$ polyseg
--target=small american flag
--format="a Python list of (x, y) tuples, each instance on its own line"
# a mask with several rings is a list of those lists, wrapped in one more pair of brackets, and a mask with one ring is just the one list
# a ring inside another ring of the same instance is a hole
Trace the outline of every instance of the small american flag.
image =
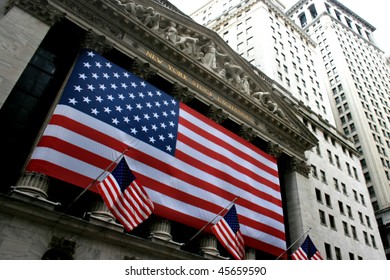
[(140, 224), (150, 216), (154, 207), (153, 203), (141, 185), (136, 180), (136, 178), (129, 168), (129, 167), (124, 157), (122, 158), (115, 168), (98, 186), (99, 191), (103, 199), (110, 210), (113, 214), (128, 231), (132, 230)]
[(234, 204), (229, 210), (211, 229), (221, 243), (235, 259), (239, 260), (243, 259), (245, 255), (245, 251), (244, 242), (241, 232), (236, 209)]
[(305, 240), (302, 244), (292, 255), (292, 259), (297, 260), (323, 260), (323, 259), (319, 252), (312, 241), (308, 235)]

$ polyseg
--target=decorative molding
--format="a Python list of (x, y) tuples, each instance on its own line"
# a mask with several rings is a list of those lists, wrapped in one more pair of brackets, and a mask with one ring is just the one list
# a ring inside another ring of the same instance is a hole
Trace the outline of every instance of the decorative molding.
[(311, 171), (311, 166), (307, 165), (305, 161), (300, 160), (294, 157), (290, 159), (289, 164), (289, 169), (292, 171), (298, 172), (308, 178)]
[(131, 67), (131, 72), (145, 80), (148, 80), (152, 78), (157, 75), (157, 70), (152, 69), (152, 68), (149, 63), (144, 63), (140, 61), (141, 60), (136, 57), (135, 57), (130, 67)]
[(51, 26), (53, 26), (57, 22), (61, 20), (65, 17), (65, 13), (58, 10), (49, 4), (47, 0), (10, 0), (9, 8), (16, 6), (24, 10), (42, 21)]
[(266, 151), (268, 154), (276, 158), (278, 158), (283, 154), (284, 150), (285, 149), (281, 148), (279, 144), (276, 144), (272, 142), (268, 142), (268, 143)]
[(172, 96), (184, 103), (187, 103), (194, 99), (195, 95), (194, 93), (188, 90), (188, 87), (184, 87), (175, 82), (173, 85), (173, 87), (171, 93)]
[(94, 50), (95, 51), (102, 55), (110, 50), (114, 47), (109, 43), (104, 35), (100, 35), (94, 32), (90, 29), (86, 34), (84, 41), (82, 43), (82, 47)]
[(228, 114), (221, 109), (211, 104), (209, 107), (207, 114), (207, 117), (211, 119), (217, 123), (220, 124), (223, 122), (228, 118)]
[(257, 136), (257, 135), (254, 131), (252, 127), (247, 126), (243, 124), (241, 124), (239, 133), (238, 133), (240, 137), (241, 137), (249, 142), (253, 141)]

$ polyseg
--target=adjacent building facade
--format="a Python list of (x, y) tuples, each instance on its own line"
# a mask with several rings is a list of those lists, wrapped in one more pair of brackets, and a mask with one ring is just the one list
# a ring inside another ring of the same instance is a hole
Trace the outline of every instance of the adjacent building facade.
[[(285, 95), (296, 100), (310, 112), (311, 117), (304, 120), (320, 140), (316, 150), (307, 154), (309, 161), (312, 166), (311, 188), (302, 192), (313, 192), (321, 206), (317, 205), (319, 220), (315, 221), (308, 219), (314, 228), (320, 231), (327, 227), (331, 230), (321, 237), (323, 244), (322, 250), (330, 258), (355, 258), (360, 256), (352, 251), (357, 243), (377, 247), (376, 223), (369, 200), (374, 194), (372, 180), (367, 181), (367, 163), (362, 158), (362, 145), (356, 143), (357, 138), (355, 124), (352, 124), (352, 115), (356, 115), (359, 126), (362, 118), (366, 120), (367, 113), (361, 112), (352, 113), (344, 104), (349, 91), (341, 81), (343, 74), (350, 71), (347, 66), (339, 70), (335, 69), (345, 64), (344, 55), (351, 56), (350, 48), (358, 48), (353, 41), (343, 48), (344, 54), (339, 50), (339, 61), (327, 56), (331, 48), (339, 47), (336, 38), (332, 41), (325, 39), (326, 43), (318, 41), (319, 35), (328, 32), (328, 27), (320, 26), (320, 18), (327, 17), (329, 4), (322, 1), (301, 1), (295, 5), (285, 14), (282, 1), (211, 1), (191, 15), (195, 20), (217, 32), (230, 46), (254, 65), (272, 78), (276, 83), (275, 87), (285, 89)], [(370, 45), (369, 50), (375, 52), (363, 59), (372, 66), (370, 71), (376, 68), (380, 71), (379, 77), (375, 78), (376, 74), (370, 72), (363, 83), (372, 83), (382, 88), (381, 94), (374, 105), (385, 105), (388, 91), (386, 81), (388, 75), (384, 65), (383, 54), (372, 42), (373, 27), (354, 14), (357, 19), (361, 21), (359, 29), (355, 31), (363, 42)], [(387, 116), (386, 110), (379, 113), (378, 107), (371, 108), (372, 103), (367, 106), (383, 116), (379, 124), (367, 124), (367, 128), (361, 134), (371, 136), (369, 125), (379, 133), (380, 126), (385, 134), (380, 136), (381, 146), (377, 144), (378, 138), (364, 140), (365, 145), (371, 146), (377, 155), (387, 154), (385, 141)], [(381, 170), (382, 175), (386, 178), (386, 158), (379, 157), (372, 160), (374, 170)], [(359, 155), (345, 148), (355, 145)], [(307, 199), (301, 199), (301, 207), (305, 209), (305, 203), (309, 203)], [(378, 204), (374, 198), (373, 205), (375, 211), (379, 211)], [(357, 102), (356, 95), (350, 95), (351, 102)], [(346, 127), (347, 123), (352, 126), (354, 134)], [(379, 226), (383, 228), (383, 219), (378, 219)], [(381, 183), (386, 183), (385, 193), (388, 191), (387, 179)], [(341, 6), (343, 11), (349, 11), (346, 7)], [(342, 113), (341, 119), (343, 126), (337, 113)], [(363, 165), (363, 173), (361, 168), (359, 160)], [(329, 82), (323, 77), (330, 77)], [(387, 241), (385, 237), (384, 242), (386, 247)], [(336, 1), (330, 1), (336, 6)]]
[(329, 94), (338, 129), (353, 141), (358, 152), (364, 176), (381, 233), (387, 256), (389, 257), (390, 188), (389, 181), (390, 168), (389, 154), (390, 150), (389, 115), (389, 95), (390, 91), (389, 78), (389, 70), (384, 53), (376, 44), (373, 34), (375, 27), (338, 1), (300, 1), (286, 13), (317, 43), (325, 70), (326, 89)]
[[(266, 53), (254, 61), (244, 59), (216, 33), (196, 23), (167, 1), (95, 1), (30, 0), (0, 2), (4, 13), (0, 21), (0, 35), (4, 48), (0, 50), (1, 66), (0, 71), (1, 79), (0, 108), (3, 163), (0, 203), (1, 227), (0, 257), (4, 259), (226, 259), (231, 257), (209, 232), (202, 232), (193, 242), (187, 243), (200, 229), (160, 215), (154, 215), (132, 232), (126, 232), (116, 221), (95, 192), (87, 191), (71, 209), (67, 208), (81, 192), (80, 188), (40, 173), (24, 172), (24, 168), (60, 96), (64, 84), (81, 48), (87, 48), (96, 51), (111, 61), (179, 100), (267, 153), (276, 159), (279, 174), (284, 220), (286, 248), (294, 244), (281, 258), (287, 258), (299, 245), (299, 240), (308, 232), (323, 256), (329, 259), (384, 259), (385, 255), (360, 164), (359, 156), (350, 140), (334, 128), (335, 121), (331, 112), (331, 105), (324, 93), (320, 70), (316, 69), (315, 42), (282, 13), (279, 1), (245, 1), (237, 5), (236, 17), (249, 24), (243, 30), (250, 32), (249, 22), (255, 26), (255, 19), (264, 20), (262, 29), (272, 36), (292, 37), (292, 52), (297, 47), (300, 54), (301, 64), (288, 57), (277, 38), (274, 46), (270, 47), (273, 57)], [(246, 246), (246, 259), (275, 259), (279, 256), (269, 249)], [(206, 60), (204, 45), (209, 45), (216, 60)], [(257, 48), (258, 44), (251, 44), (250, 36), (245, 38), (249, 45)], [(238, 28), (239, 20), (229, 28)], [(256, 11), (267, 17), (257, 16)], [(270, 226), (264, 223), (264, 231)], [(293, 82), (296, 73), (299, 78)]]

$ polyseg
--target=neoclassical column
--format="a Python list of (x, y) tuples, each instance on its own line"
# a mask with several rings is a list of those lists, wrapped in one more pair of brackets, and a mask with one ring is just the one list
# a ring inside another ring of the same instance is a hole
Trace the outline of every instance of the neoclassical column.
[(181, 248), (180, 247), (184, 244), (175, 242), (172, 240), (171, 229), (171, 221), (169, 220), (157, 217), (153, 217), (149, 239), (154, 242), (168, 246), (179, 250)]
[(202, 255), (204, 255), (219, 256), (220, 254), (217, 248), (217, 242), (218, 242), (216, 237), (212, 235), (206, 235), (208, 236), (203, 236), (200, 240), (200, 244), (199, 246), (201, 254)]
[(17, 198), (33, 203), (34, 203), (49, 209), (55, 209), (53, 208), (61, 203), (56, 203), (48, 200), (49, 179), (46, 175), (36, 172), (24, 172), (19, 178), (15, 186), (11, 187), (11, 196)]
[(157, 238), (161, 240), (167, 241), (171, 241), (172, 240), (171, 229), (171, 221), (165, 219), (156, 218), (153, 222), (151, 228), (150, 238)]
[(218, 242), (217, 238), (213, 235), (206, 235), (201, 237), (199, 245), (200, 252), (200, 256), (201, 255), (207, 259), (228, 259), (221, 256), (220, 255), (219, 251), (217, 248)]
[(96, 199), (93, 203), (90, 211), (86, 213), (85, 214), (85, 218), (90, 222), (93, 224), (101, 226), (112, 229), (119, 232), (123, 232), (124, 230), (124, 226), (116, 222), (116, 218), (108, 208), (107, 206), (102, 199)]
[(245, 259), (248, 260), (256, 260), (256, 250), (252, 248), (246, 248), (245, 251)]

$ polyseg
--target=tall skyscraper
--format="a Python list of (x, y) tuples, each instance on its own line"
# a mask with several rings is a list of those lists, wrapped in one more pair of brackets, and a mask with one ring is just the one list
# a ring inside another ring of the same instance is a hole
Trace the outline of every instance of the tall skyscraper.
[[(300, 109), (312, 112), (309, 118), (303, 119), (313, 130), (319, 141), (317, 152), (308, 153), (308, 161), (312, 166), (312, 185), (306, 192), (315, 192), (316, 198), (321, 203), (321, 195), (326, 196), (324, 204), (330, 207), (318, 206), (320, 224), (332, 230), (323, 235), (323, 250), (328, 258), (339, 258), (340, 250), (337, 243), (350, 236), (357, 242), (376, 247), (375, 236), (367, 232), (378, 225), (362, 212), (372, 213), (372, 208), (368, 202), (370, 198), (380, 228), (384, 230), (381, 235), (389, 257), (388, 229), (389, 219), (390, 140), (389, 127), (389, 71), (384, 54), (375, 44), (372, 33), (376, 29), (366, 21), (337, 1), (300, 1), (285, 13), (285, 7), (281, 1), (242, 1), (226, 0), (210, 2), (191, 15), (195, 20), (217, 32), (232, 48), (275, 81), (274, 87), (298, 102)], [(301, 211), (309, 210), (307, 200), (301, 198)], [(354, 146), (358, 153), (355, 157), (345, 148), (349, 145)], [(347, 250), (349, 241), (342, 244), (341, 250)], [(328, 236), (338, 236), (331, 241), (327, 241)], [(317, 175), (321, 178), (323, 184), (318, 184)], [(306, 217), (313, 224), (319, 222)], [(344, 195), (338, 196), (339, 187)], [(349, 257), (354, 258), (353, 252), (349, 252)], [(330, 184), (335, 188), (329, 189)]]
[(287, 15), (303, 28), (306, 33), (317, 42), (326, 74), (326, 84), (338, 128), (347, 136), (351, 138), (360, 155), (360, 159), (371, 200), (381, 232), (388, 257), (390, 253), (389, 241), (390, 207), (390, 102), (389, 98), (390, 88), (389, 82), (390, 74), (383, 51), (376, 45), (373, 33), (376, 29), (372, 25), (339, 2), (334, 0), (322, 1), (300, 1), (288, 11)]

